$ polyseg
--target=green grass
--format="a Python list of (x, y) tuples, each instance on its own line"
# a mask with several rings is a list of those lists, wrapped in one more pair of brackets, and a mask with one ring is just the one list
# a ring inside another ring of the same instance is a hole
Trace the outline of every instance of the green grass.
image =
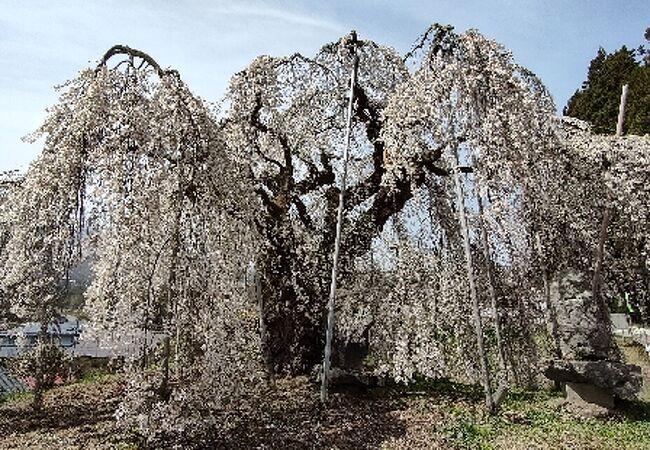
[(430, 395), (429, 400), (421, 396), (407, 398), (411, 405), (426, 404), (429, 410), (435, 410), (436, 421), (431, 426), (430, 434), (433, 440), (444, 442), (445, 447), (460, 449), (595, 449), (650, 449), (650, 403), (639, 401), (623, 403), (615, 415), (603, 419), (578, 417), (560, 405), (561, 393), (550, 391), (532, 391), (514, 390), (510, 392), (497, 414), (491, 416), (485, 413), (482, 394), (480, 388), (445, 381), (429, 383), (419, 380), (404, 393), (417, 389)]
[(454, 447), (472, 449), (489, 449), (493, 448), (491, 443), (498, 432), (498, 424), (493, 423), (495, 419), (481, 420), (476, 420), (471, 414), (461, 413), (458, 412), (451, 415), (449, 422), (444, 424), (440, 429), (440, 431), (447, 442)]
[(90, 384), (101, 383), (112, 375), (101, 369), (93, 369), (84, 374), (82, 378), (78, 380), (78, 383), (83, 384)]
[(33, 394), (30, 392), (17, 392), (1, 395), (0, 396), (0, 404), (5, 403), (9, 403), (25, 401), (31, 401)]
[(650, 448), (650, 416), (647, 412), (650, 408), (647, 403), (635, 402), (633, 411), (627, 411), (611, 418), (602, 419), (578, 417), (561, 408), (554, 408), (548, 403), (553, 394), (542, 392), (526, 396), (516, 393), (510, 397), (497, 416), (477, 420), (474, 426), (475, 432), (459, 444), (466, 448), (501, 448), (510, 446), (510, 448), (610, 448), (615, 449)]

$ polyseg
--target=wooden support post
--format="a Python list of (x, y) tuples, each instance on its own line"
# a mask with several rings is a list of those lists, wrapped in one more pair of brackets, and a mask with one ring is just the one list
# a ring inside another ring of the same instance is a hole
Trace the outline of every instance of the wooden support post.
[(256, 263), (254, 273), (254, 293), (258, 308), (259, 314), (259, 329), (262, 355), (265, 366), (266, 366), (267, 382), (271, 387), (275, 388), (275, 381), (274, 370), (270, 352), (269, 336), (264, 315), (265, 306), (262, 291), (261, 279), (257, 265)]
[[(609, 309), (606, 301), (602, 294), (602, 274), (604, 258), (604, 249), (605, 243), (608, 237), (608, 227), (611, 220), (612, 200), (612, 193), (608, 190), (606, 204), (604, 209), (597, 243), (595, 253), (593, 275), (591, 286), (592, 293), (598, 304), (601, 314), (603, 320), (608, 324), (610, 323)], [(623, 130), (625, 111), (628, 93), (628, 86), (626, 83), (622, 88), (620, 100), (616, 134), (619, 137), (623, 135)]]
[(535, 242), (536, 252), (539, 260), (542, 273), (544, 302), (547, 310), (547, 329), (552, 340), (552, 353), (557, 360), (562, 358), (560, 343), (556, 310), (550, 299), (550, 282), (548, 269), (544, 260), (542, 243), (540, 233), (536, 231), (535, 236)]
[[(595, 253), (595, 258), (592, 282), (591, 285), (592, 293), (598, 304), (602, 318), (608, 325), (610, 321), (609, 313), (609, 309), (606, 301), (602, 294), (602, 273), (604, 258), (604, 246), (608, 236), (608, 228), (611, 218), (611, 206), (607, 205), (604, 210)], [(608, 196), (607, 202), (611, 201), (610, 194)]]
[(339, 257), (344, 204), (347, 176), (347, 169), (351, 136), (354, 96), (354, 90), (356, 83), (359, 60), (356, 50), (357, 37), (355, 31), (351, 31), (351, 49), (353, 56), (353, 65), (350, 83), (349, 101), (347, 111), (347, 121), (343, 159), (343, 171), (341, 179), (341, 185), (339, 197), (335, 242), (330, 290), (328, 304), (328, 309), (326, 339), (321, 385), (320, 399), (322, 403), (328, 402), (328, 387), (330, 372), (332, 345), (334, 326), (335, 299), (336, 295), (338, 263)]
[(171, 349), (170, 348), (170, 336), (166, 333), (163, 339), (163, 362), (162, 360), (163, 368), (163, 378), (161, 383), (160, 392), (160, 396), (163, 401), (167, 402), (170, 398), (171, 394), (170, 385), (170, 370), (169, 366)]

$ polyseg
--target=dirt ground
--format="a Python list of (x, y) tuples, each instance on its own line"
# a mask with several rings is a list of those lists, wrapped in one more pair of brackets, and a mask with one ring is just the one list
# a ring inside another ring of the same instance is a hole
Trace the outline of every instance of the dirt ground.
[[(552, 448), (593, 449), (650, 448), (650, 404), (640, 402), (631, 406), (639, 411), (631, 416), (620, 415), (604, 420), (582, 420), (551, 404), (558, 404), (558, 395), (546, 392), (512, 392), (497, 416), (488, 416), (484, 411), (481, 390), (475, 387), (444, 382), (423, 386), (383, 388), (361, 391), (346, 390), (333, 393), (328, 408), (321, 407), (318, 398), (318, 388), (303, 377), (279, 380), (275, 389), (270, 389), (246, 408), (216, 412), (217, 426), (205, 439), (205, 443), (192, 448), (221, 449), (401, 449), (499, 448), (510, 449)], [(142, 449), (135, 437), (117, 429), (112, 415), (119, 402), (123, 386), (120, 376), (111, 375), (94, 381), (55, 388), (46, 394), (44, 412), (36, 416), (30, 409), (28, 397), (10, 400), (0, 405), (0, 449)], [(149, 448), (181, 448), (190, 448), (182, 437)]]
[(115, 430), (113, 414), (119, 402), (122, 389), (122, 381), (119, 376), (104, 377), (101, 383), (81, 383), (58, 387), (45, 394), (43, 411), (37, 414), (31, 410), (29, 396), (12, 400), (0, 405), (0, 449), (44, 449), (121, 448), (118, 444), (124, 438)]
[[(443, 441), (435, 443), (426, 432), (439, 416), (434, 410), (426, 411), (412, 407), (403, 393), (397, 394), (387, 388), (361, 392), (333, 392), (328, 408), (320, 406), (317, 387), (301, 377), (279, 380), (275, 389), (270, 390), (247, 409), (217, 412), (218, 422), (224, 424), (212, 433), (205, 448), (234, 449), (261, 448), (295, 449), (310, 448), (358, 449), (369, 448), (449, 448)], [(0, 449), (128, 449), (139, 448), (136, 440), (116, 428), (113, 413), (120, 399), (122, 380), (115, 375), (99, 382), (78, 384), (56, 388), (46, 394), (44, 411), (38, 415), (32, 412), (29, 406), (29, 398), (15, 399), (0, 405)], [(460, 400), (449, 393), (449, 403)], [(422, 395), (416, 391), (413, 396)], [(181, 448), (186, 446), (180, 441)]]

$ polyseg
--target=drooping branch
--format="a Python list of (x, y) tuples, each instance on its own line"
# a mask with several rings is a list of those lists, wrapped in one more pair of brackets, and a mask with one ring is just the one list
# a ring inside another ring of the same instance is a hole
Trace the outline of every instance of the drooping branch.
[(140, 50), (134, 49), (128, 46), (118, 44), (110, 48), (102, 57), (97, 67), (97, 70), (105, 66), (112, 57), (119, 55), (125, 55), (131, 58), (140, 58), (155, 70), (159, 77), (162, 78), (167, 75), (173, 74), (178, 75), (177, 70), (164, 69), (148, 54)]
[(403, 61), (406, 62), (410, 59), (415, 57), (418, 52), (426, 50), (429, 54), (437, 54), (443, 47), (443, 43), (449, 45), (448, 39), (453, 32), (453, 26), (449, 25), (443, 25), (438, 23), (434, 23), (421, 35), (412, 46), (411, 50), (403, 57)]

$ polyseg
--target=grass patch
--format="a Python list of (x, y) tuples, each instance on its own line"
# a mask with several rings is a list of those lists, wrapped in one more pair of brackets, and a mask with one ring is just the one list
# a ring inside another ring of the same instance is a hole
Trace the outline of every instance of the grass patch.
[(650, 403), (640, 401), (622, 402), (617, 413), (605, 419), (586, 419), (575, 415), (560, 405), (561, 393), (543, 390), (537, 391), (514, 390), (509, 393), (497, 414), (491, 416), (486, 414), (483, 404), (483, 397), (480, 387), (457, 384), (446, 380), (427, 383), (419, 379), (416, 384), (409, 386), (410, 391), (417, 389), (428, 392), (427, 398), (408, 396), (409, 390), (405, 391), (409, 405), (423, 415), (428, 413), (431, 426), (426, 430), (427, 438), (443, 448), (468, 449), (544, 449), (548, 448), (573, 449), (650, 449)]
[(0, 395), (0, 404), (4, 403), (27, 402), (31, 402), (33, 395), (31, 392), (15, 392), (13, 393), (9, 393)]
[(498, 418), (490, 418), (486, 420), (476, 420), (472, 415), (464, 413), (457, 413), (452, 415), (452, 420), (440, 428), (444, 440), (453, 447), (467, 449), (478, 449), (485, 450), (494, 448), (492, 442), (494, 438), (499, 432), (500, 425)]
[(112, 375), (105, 371), (98, 369), (93, 369), (84, 374), (78, 381), (78, 383), (83, 384), (91, 384), (100, 383), (104, 381)]

